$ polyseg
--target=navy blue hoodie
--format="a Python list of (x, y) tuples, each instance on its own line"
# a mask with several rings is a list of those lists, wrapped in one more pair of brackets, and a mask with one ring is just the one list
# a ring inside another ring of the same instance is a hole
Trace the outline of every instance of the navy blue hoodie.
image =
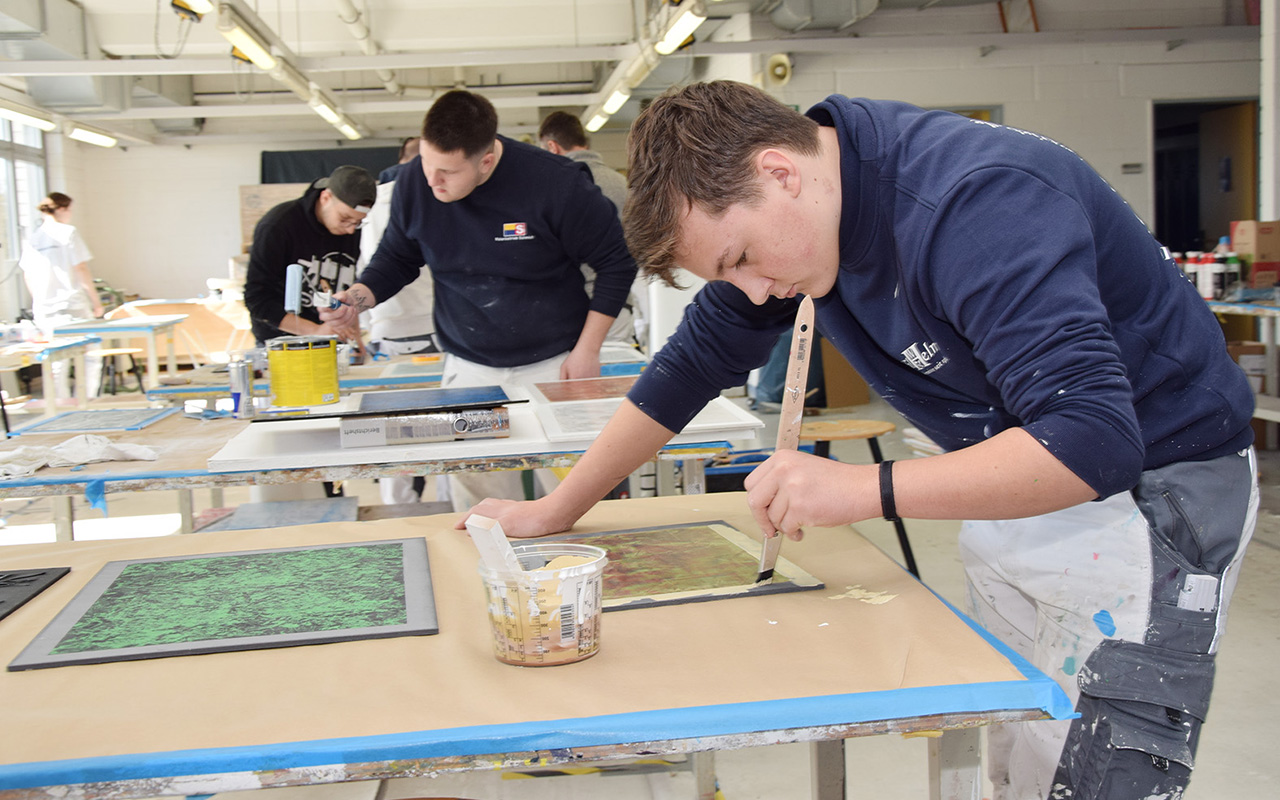
[[(834, 290), (815, 301), (818, 328), (887, 402), (947, 450), (961, 449), (1012, 427), (1023, 427), (1102, 497), (1132, 488), (1141, 471), (1184, 460), (1203, 460), (1243, 449), (1251, 443), (1252, 392), (1243, 374), (1228, 356), (1220, 326), (1193, 287), (1120, 196), (1072, 151), (1036, 134), (898, 103), (831, 96), (807, 115), (838, 132), (843, 196), (839, 272)], [(790, 325), (797, 301), (772, 300), (757, 308), (728, 283), (715, 282), (701, 290), (676, 333), (631, 391), (631, 400), (666, 427), (678, 431), (706, 401), (763, 362), (779, 331)]]
[[(626, 248), (615, 209), (593, 182), (585, 166), (501, 136), (503, 153), (490, 177), (461, 200), (445, 204), (435, 198), (422, 171), (420, 156), (403, 165), (396, 178), (388, 227), (371, 262), (358, 278), (382, 303), (418, 276), (424, 262), (434, 277), (434, 320), (444, 351), (487, 366), (503, 368), (531, 364), (569, 351), (576, 343), (590, 309), (614, 318), (624, 306), (637, 266)], [(597, 272), (592, 296), (588, 299), (580, 266), (584, 262)]]

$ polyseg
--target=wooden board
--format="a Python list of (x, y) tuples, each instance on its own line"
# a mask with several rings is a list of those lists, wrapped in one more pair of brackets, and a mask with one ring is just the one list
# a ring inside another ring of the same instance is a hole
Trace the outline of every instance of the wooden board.
[(624, 397), (638, 378), (638, 374), (626, 376), (608, 376), (592, 378), (543, 382), (533, 384), (533, 390), (539, 398), (545, 402), (561, 402)]
[(264, 184), (240, 186), (240, 225), (243, 251), (247, 253), (252, 243), (254, 229), (260, 219), (266, 212), (279, 203), (299, 198), (304, 194), (310, 184), (306, 183), (284, 183), (280, 184)]
[(438, 633), (425, 540), (403, 539), (350, 544), (320, 545), (109, 562), (9, 666), (9, 671), (378, 638)]
[(721, 520), (670, 526), (621, 530), (606, 533), (556, 538), (597, 546), (607, 551), (609, 560), (604, 573), (604, 610), (610, 611), (825, 588), (821, 581), (786, 559), (779, 559), (772, 584), (755, 583), (760, 544)]

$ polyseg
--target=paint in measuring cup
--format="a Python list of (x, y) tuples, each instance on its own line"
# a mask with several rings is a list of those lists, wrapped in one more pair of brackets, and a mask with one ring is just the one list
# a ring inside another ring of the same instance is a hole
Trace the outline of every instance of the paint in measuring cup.
[(494, 570), (481, 564), (479, 571), (484, 583), (496, 658), (503, 663), (526, 666), (548, 666), (577, 662), (594, 655), (599, 649), (602, 612), (603, 571), (607, 561), (607, 551), (595, 546), (567, 543), (518, 544), (513, 548), (525, 572), (511, 573)]

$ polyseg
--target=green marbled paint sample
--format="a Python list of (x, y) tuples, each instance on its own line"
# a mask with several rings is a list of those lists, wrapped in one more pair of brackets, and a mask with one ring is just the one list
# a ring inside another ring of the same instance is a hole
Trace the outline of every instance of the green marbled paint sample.
[(339, 630), (405, 624), (407, 620), (403, 568), (403, 545), (393, 543), (223, 555), (129, 565), (51, 652), (61, 654), (237, 638)]

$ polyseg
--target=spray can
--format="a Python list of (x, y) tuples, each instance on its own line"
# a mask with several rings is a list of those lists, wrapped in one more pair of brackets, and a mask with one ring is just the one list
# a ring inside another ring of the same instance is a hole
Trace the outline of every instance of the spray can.
[(228, 371), (234, 417), (242, 419), (255, 417), (256, 411), (253, 401), (253, 363), (245, 360), (233, 360), (228, 365)]

